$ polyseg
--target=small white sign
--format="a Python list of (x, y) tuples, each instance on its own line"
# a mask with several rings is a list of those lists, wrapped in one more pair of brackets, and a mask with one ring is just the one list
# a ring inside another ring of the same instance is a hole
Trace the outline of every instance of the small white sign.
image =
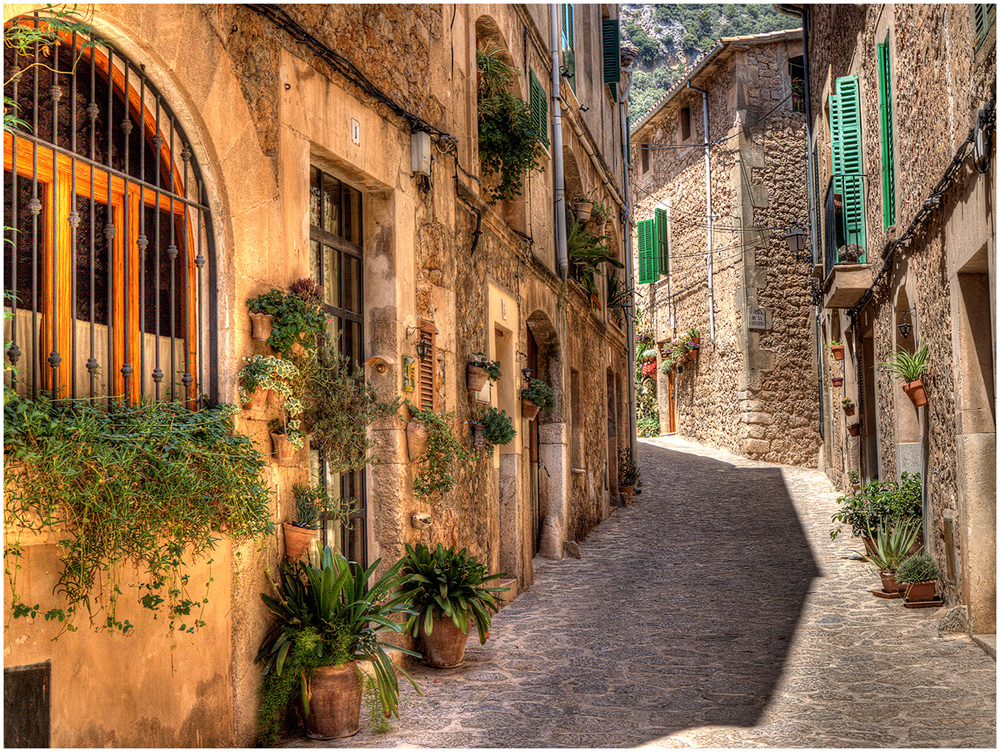
[(351, 136), (352, 140), (355, 145), (360, 145), (360, 122), (352, 117), (351, 122)]
[(749, 330), (766, 330), (766, 310), (762, 307), (756, 307), (752, 306), (748, 308), (748, 326)]

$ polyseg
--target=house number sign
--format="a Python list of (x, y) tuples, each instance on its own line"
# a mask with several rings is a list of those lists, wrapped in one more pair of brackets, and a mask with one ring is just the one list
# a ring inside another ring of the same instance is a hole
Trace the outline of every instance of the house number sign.
[(752, 306), (748, 308), (748, 328), (752, 331), (761, 331), (766, 329), (766, 312), (764, 308)]

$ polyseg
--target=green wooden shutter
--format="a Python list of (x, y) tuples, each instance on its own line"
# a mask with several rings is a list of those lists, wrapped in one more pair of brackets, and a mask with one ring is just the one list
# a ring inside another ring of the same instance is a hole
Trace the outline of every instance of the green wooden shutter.
[(877, 44), (879, 77), (882, 160), (882, 195), (884, 227), (888, 228), (895, 223), (894, 139), (893, 126), (891, 65), (887, 36), (887, 43)]
[[(837, 78), (835, 93), (830, 96), (831, 144), (834, 192), (842, 196), (843, 236), (845, 244), (855, 244), (866, 250), (865, 218), (859, 89), (857, 75)], [(863, 251), (860, 260), (864, 264), (866, 255)]]
[(561, 4), (561, 11), (562, 65), (574, 94), (577, 90), (575, 71), (575, 44), (574, 11), (572, 4)]
[(530, 106), (533, 121), (537, 131), (541, 137), (547, 139), (547, 107), (548, 105), (546, 92), (535, 75), (533, 70), (530, 70)]
[(626, 119), (626, 145), (627, 163), (630, 167), (632, 163), (631, 140), (631, 115), (628, 115)]
[(613, 101), (617, 102), (617, 85), (621, 79), (620, 32), (618, 19), (604, 19), (602, 24), (603, 70), (603, 81), (608, 85)]
[(656, 208), (654, 212), (657, 240), (657, 276), (666, 275), (669, 270), (668, 227), (668, 220), (667, 213), (664, 209)]
[(987, 33), (991, 27), (995, 19), (996, 11), (996, 5), (992, 3), (985, 4), (973, 4), (973, 14), (975, 38), (974, 45), (978, 49), (985, 40)]
[(655, 219), (641, 220), (638, 225), (639, 284), (654, 283), (658, 277), (658, 257), (656, 224)]

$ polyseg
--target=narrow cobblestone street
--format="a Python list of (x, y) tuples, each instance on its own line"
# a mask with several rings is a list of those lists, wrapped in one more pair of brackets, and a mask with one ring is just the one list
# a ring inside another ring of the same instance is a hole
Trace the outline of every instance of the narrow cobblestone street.
[(936, 633), (945, 609), (905, 609), (899, 601), (878, 600), (867, 593), (878, 581), (851, 553), (857, 547), (849, 535), (828, 539), (836, 493), (820, 472), (749, 461), (676, 439), (643, 440), (639, 453), (643, 485), (633, 507), (619, 509), (580, 544), (582, 558), (545, 563), (536, 573), (536, 583), (495, 618), (487, 646), (470, 637), (465, 666), (453, 670), (412, 669), (424, 696), (404, 687), (400, 719), (382, 736), (364, 728), (355, 738), (329, 743), (298, 739), (291, 746), (418, 747), (685, 747), (995, 747), (995, 663), (967, 637)]

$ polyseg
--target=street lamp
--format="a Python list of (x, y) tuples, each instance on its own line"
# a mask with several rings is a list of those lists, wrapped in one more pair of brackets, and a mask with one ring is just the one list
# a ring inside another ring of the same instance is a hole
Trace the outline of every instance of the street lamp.
[(908, 323), (906, 320), (915, 309), (908, 309), (902, 312), (902, 322), (897, 326), (904, 340), (909, 338), (912, 328), (912, 323)]
[[(806, 246), (806, 234), (796, 222), (788, 231), (785, 238), (790, 253), (795, 257), (800, 257)], [(812, 256), (810, 254), (805, 256), (804, 260), (812, 264)]]

